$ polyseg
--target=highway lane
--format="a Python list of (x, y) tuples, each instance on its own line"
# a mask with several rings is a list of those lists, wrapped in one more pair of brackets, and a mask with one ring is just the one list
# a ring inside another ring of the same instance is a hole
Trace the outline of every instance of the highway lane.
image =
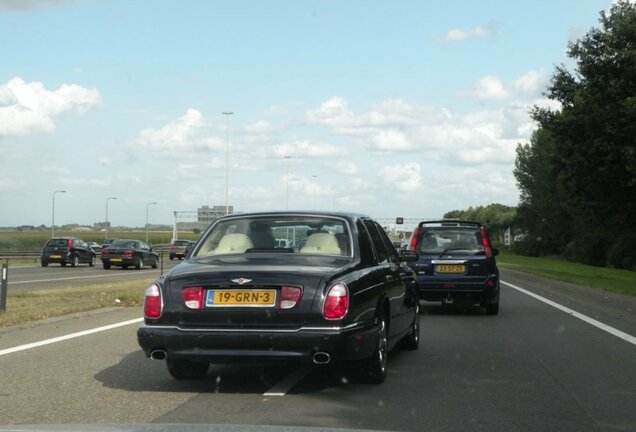
[[(124, 270), (118, 267), (113, 267), (109, 270), (104, 270), (99, 261), (94, 268), (87, 265), (81, 265), (75, 268), (69, 266), (63, 267), (59, 265), (52, 264), (47, 267), (42, 267), (38, 265), (31, 265), (9, 266), (8, 288), (10, 292), (40, 290), (57, 288), (76, 287), (91, 284), (111, 281), (136, 280), (144, 279), (161, 274), (161, 268), (155, 269), (144, 267), (141, 271), (131, 268)], [(163, 262), (163, 272), (167, 271), (182, 261), (178, 260), (169, 260), (164, 257)]]
[[(145, 359), (136, 343), (134, 324), (16, 353), (0, 355), (0, 424), (103, 423), (219, 423), (348, 427), (408, 431), (636, 431), (636, 346), (631, 344), (511, 288), (503, 286), (501, 315), (492, 317), (475, 310), (464, 311), (426, 304), (421, 314), (422, 340), (418, 352), (392, 351), (387, 381), (379, 386), (355, 383), (344, 370), (275, 366), (214, 366), (205, 380), (180, 382), (170, 379), (164, 363)], [(140, 309), (120, 309), (92, 314), (85, 314), (0, 331), (0, 349), (139, 317)], [(633, 299), (585, 305), (589, 313), (600, 317), (614, 306), (618, 310), (614, 325), (625, 332), (631, 324), (629, 313), (620, 318), (620, 312)], [(503, 277), (532, 290), (543, 290), (547, 296), (556, 285), (546, 288), (539, 279), (502, 270)], [(286, 383), (285, 396), (265, 396), (272, 389), (279, 388)]]

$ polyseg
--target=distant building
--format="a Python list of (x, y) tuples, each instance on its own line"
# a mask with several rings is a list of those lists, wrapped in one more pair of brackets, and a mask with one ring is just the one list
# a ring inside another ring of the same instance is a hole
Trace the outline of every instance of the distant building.
[[(207, 206), (203, 206), (197, 210), (197, 219), (199, 223), (209, 223), (222, 216), (226, 215), (226, 209), (225, 205), (221, 206), (216, 205), (212, 207)], [(228, 213), (231, 214), (233, 213), (233, 206), (228, 206)]]

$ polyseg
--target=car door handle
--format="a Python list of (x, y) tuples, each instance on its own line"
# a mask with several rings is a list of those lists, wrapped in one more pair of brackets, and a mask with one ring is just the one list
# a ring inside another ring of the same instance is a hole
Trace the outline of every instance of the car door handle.
[(391, 275), (386, 275), (384, 279), (385, 279), (386, 282), (390, 282), (394, 281), (394, 277)]

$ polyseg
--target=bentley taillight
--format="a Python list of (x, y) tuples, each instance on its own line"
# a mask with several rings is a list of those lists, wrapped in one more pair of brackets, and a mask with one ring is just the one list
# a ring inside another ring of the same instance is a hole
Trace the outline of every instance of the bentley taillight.
[(280, 309), (291, 309), (296, 305), (300, 298), (303, 290), (299, 287), (281, 286), (281, 294), (279, 306)]
[(144, 299), (144, 315), (149, 318), (156, 318), (160, 317), (162, 312), (163, 304), (161, 296), (161, 292), (159, 286), (153, 283), (146, 289)]
[(323, 310), (323, 317), (330, 320), (335, 320), (343, 318), (348, 311), (349, 299), (347, 286), (343, 283), (336, 283), (329, 288), (325, 299)]
[(187, 287), (182, 289), (182, 299), (186, 307), (190, 309), (200, 310), (203, 306), (203, 295), (204, 291), (203, 287)]

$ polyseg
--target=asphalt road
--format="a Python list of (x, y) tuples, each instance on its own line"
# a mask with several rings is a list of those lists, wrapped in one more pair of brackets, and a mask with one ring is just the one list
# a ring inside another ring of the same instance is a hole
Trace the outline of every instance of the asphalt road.
[[(136, 344), (136, 323), (8, 354), (6, 349), (136, 318), (142, 313), (139, 309), (115, 309), (45, 321), (30, 325), (0, 330), (0, 424), (139, 423), (193, 423), (285, 425), (408, 431), (636, 431), (636, 345), (504, 284), (499, 316), (488, 316), (477, 310), (462, 311), (426, 304), (421, 314), (422, 338), (419, 351), (395, 351), (390, 354), (388, 379), (382, 386), (354, 383), (343, 370), (292, 366), (225, 365), (212, 367), (206, 379), (198, 381), (175, 381), (168, 375), (164, 362), (147, 360)], [(636, 300), (503, 270), (501, 279), (583, 313), (632, 336), (636, 335)]]
[[(8, 278), (8, 292), (26, 291), (83, 286), (89, 284), (113, 281), (125, 281), (145, 279), (161, 274), (161, 268), (153, 269), (149, 266), (139, 270), (132, 268), (124, 270), (119, 267), (113, 267), (109, 270), (104, 270), (99, 260), (95, 267), (91, 267), (86, 264), (80, 264), (76, 269), (69, 266), (63, 267), (58, 264), (50, 264), (47, 268), (39, 265), (9, 265)], [(166, 271), (178, 264), (181, 260), (170, 260), (164, 257), (163, 262), (163, 270)]]

